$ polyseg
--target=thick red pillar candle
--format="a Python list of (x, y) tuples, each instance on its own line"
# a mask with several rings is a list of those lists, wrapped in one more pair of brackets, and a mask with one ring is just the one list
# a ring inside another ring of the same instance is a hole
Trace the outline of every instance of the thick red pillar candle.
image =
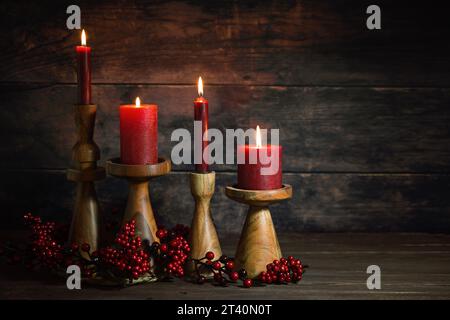
[(84, 105), (91, 104), (91, 48), (86, 45), (86, 37), (85, 32), (83, 29), (82, 34), (81, 46), (76, 46), (77, 60), (77, 67), (78, 89), (78, 103)]
[(154, 164), (158, 162), (158, 119), (157, 114), (158, 110), (158, 106), (154, 104), (141, 104), (138, 97), (135, 105), (121, 105), (119, 109), (120, 117), (120, 146), (121, 162), (124, 164), (136, 165), (149, 164)]
[(194, 100), (194, 121), (202, 121), (202, 145), (201, 150), (202, 154), (201, 163), (195, 165), (196, 171), (202, 173), (208, 172), (208, 165), (203, 157), (203, 153), (206, 148), (208, 144), (208, 140), (205, 137), (205, 133), (208, 129), (208, 100), (203, 97), (203, 84), (201, 76), (198, 81), (198, 91), (199, 97)]
[[(243, 146), (238, 146), (238, 159), (240, 158), (239, 153), (245, 159), (245, 163), (241, 164), (238, 163), (238, 188), (252, 190), (263, 190), (278, 189), (282, 187), (282, 147), (278, 145), (247, 145)], [(269, 175), (263, 175), (260, 168), (268, 168), (272, 166), (274, 173)], [(256, 163), (250, 163), (250, 153), (255, 152)], [(272, 163), (268, 162), (267, 158), (272, 160)]]

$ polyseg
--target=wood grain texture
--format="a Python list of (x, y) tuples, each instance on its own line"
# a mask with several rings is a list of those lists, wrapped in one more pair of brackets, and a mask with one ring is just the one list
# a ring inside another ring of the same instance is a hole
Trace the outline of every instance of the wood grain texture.
[[(192, 128), (192, 99), (196, 94), (195, 81), (200, 74), (205, 81), (205, 96), (210, 100), (210, 125), (223, 131), (227, 128), (281, 128), (284, 180), (296, 189), (292, 201), (273, 207), (286, 214), (273, 216), (274, 222), (281, 230), (304, 231), (409, 231), (450, 232), (450, 212), (448, 198), (450, 163), (450, 42), (450, 25), (446, 10), (438, 3), (417, 5), (405, 0), (376, 2), (382, 9), (382, 30), (371, 31), (366, 28), (366, 7), (373, 2), (362, 0), (323, 1), (303, 0), (224, 1), (204, 2), (195, 0), (153, 1), (120, 0), (78, 2), (82, 10), (82, 22), (88, 33), (88, 42), (93, 48), (93, 101), (99, 105), (95, 135), (103, 160), (119, 155), (118, 104), (129, 103), (138, 95), (161, 106), (159, 117), (159, 151), (168, 158), (175, 143), (169, 140), (174, 128)], [(76, 99), (75, 45), (79, 43), (79, 32), (66, 30), (68, 0), (29, 2), (8, 0), (2, 2), (2, 12), (0, 42), (0, 59), (7, 62), (0, 65), (0, 131), (0, 167), (5, 176), (0, 197), (5, 204), (5, 223), (12, 223), (28, 209), (53, 219), (67, 220), (67, 211), (73, 201), (74, 191), (61, 173), (71, 162), (71, 147), (76, 140), (70, 109)], [(152, 184), (155, 213), (164, 224), (189, 223), (194, 204), (187, 190), (189, 165), (174, 166), (176, 172)], [(219, 232), (237, 231), (233, 219), (242, 224), (246, 206), (238, 207), (221, 192), (211, 200)], [(99, 183), (98, 195), (107, 211), (112, 206), (123, 206), (127, 189), (126, 182), (109, 178)], [(234, 165), (218, 165), (210, 168), (218, 173), (217, 188), (234, 183)], [(181, 201), (176, 201), (164, 190), (173, 185)], [(22, 201), (18, 194), (26, 195), (27, 201)]]
[(153, 164), (137, 165), (123, 164), (120, 162), (120, 158), (114, 158), (106, 162), (108, 173), (112, 175), (120, 178), (124, 178), (132, 180), (137, 180), (148, 181), (149, 179), (168, 174), (171, 170), (171, 161), (167, 159), (160, 157), (157, 163)]
[(77, 134), (77, 141), (72, 149), (72, 159), (71, 166), (67, 172), (67, 176), (68, 180), (76, 182), (76, 194), (72, 219), (68, 239), (69, 243), (77, 243), (80, 247), (80, 253), (85, 259), (90, 259), (89, 253), (81, 249), (81, 246), (86, 243), (90, 246), (91, 252), (97, 251), (101, 242), (101, 215), (94, 183), (94, 181), (105, 178), (105, 169), (97, 166), (97, 162), (100, 158), (100, 151), (93, 139), (97, 107), (96, 105), (91, 104), (89, 105), (75, 105), (74, 110), (74, 115)]
[[(257, 124), (264, 128), (280, 128), (280, 141), (283, 146), (283, 172), (450, 172), (450, 128), (448, 124), (450, 117), (450, 89), (414, 88), (359, 88), (235, 87), (205, 87), (205, 94), (210, 103), (210, 126), (223, 131), (227, 128), (255, 128)], [(8, 168), (66, 168), (70, 162), (70, 148), (76, 139), (71, 114), (71, 102), (76, 98), (76, 87), (62, 85), (45, 87), (29, 85), (0, 85), (4, 99), (0, 101), (0, 114), (1, 130), (5, 143), (0, 146), (0, 166)], [(185, 128), (192, 131), (193, 123), (192, 97), (196, 94), (195, 86), (102, 86), (93, 86), (93, 93), (98, 103), (98, 110), (95, 140), (100, 147), (102, 159), (114, 158), (119, 154), (119, 127), (118, 106), (138, 96), (150, 102), (155, 102), (159, 104), (159, 154), (168, 158), (175, 143), (170, 141), (172, 131), (177, 128)], [(213, 171), (236, 170), (232, 165), (215, 165)], [(193, 170), (189, 165), (174, 166), (174, 170)]]
[(244, 268), (250, 278), (256, 278), (261, 272), (266, 271), (266, 265), (282, 257), (281, 251), (269, 208), (268, 205), (288, 199), (292, 197), (292, 187), (284, 184), (283, 188), (270, 190), (245, 190), (227, 186), (225, 192), (227, 196), (235, 201), (249, 205), (247, 216), (241, 232), (240, 239), (236, 251), (235, 257), (238, 268)]
[(248, 210), (247, 216), (241, 233), (240, 238), (235, 254), (236, 267), (245, 269), (249, 278), (256, 278), (261, 272), (266, 271), (266, 265), (274, 261), (280, 259), (282, 255), (275, 228), (272, 221), (271, 214), (268, 207), (264, 207), (250, 206)]
[[(215, 191), (215, 172), (210, 172), (208, 173), (190, 173), (190, 183), (191, 193), (195, 202), (195, 207), (191, 224), (189, 239), (189, 243), (191, 247), (190, 257), (196, 259), (202, 259), (209, 250), (214, 253), (215, 259), (218, 259), (222, 254), (220, 243), (212, 217), (210, 203)], [(187, 267), (187, 271), (191, 273), (195, 271), (195, 265), (191, 262)], [(211, 272), (205, 272), (205, 270), (199, 270), (200, 274), (207, 276), (212, 276)]]
[(133, 165), (121, 164), (118, 158), (107, 161), (106, 165), (107, 171), (110, 175), (128, 180), (129, 186), (129, 190), (127, 202), (122, 222), (124, 224), (132, 220), (136, 220), (136, 235), (140, 236), (143, 240), (147, 240), (151, 243), (159, 240), (156, 235), (157, 229), (157, 224), (155, 220), (149, 193), (149, 180), (154, 177), (165, 175), (169, 173), (171, 169), (171, 164), (169, 160), (160, 157), (157, 164), (137, 165)]
[[(279, 232), (342, 232), (346, 231), (361, 232), (365, 231), (378, 232), (382, 231), (395, 232), (450, 232), (450, 200), (447, 195), (450, 188), (450, 176), (446, 174), (364, 174), (290, 173), (284, 175), (284, 182), (293, 186), (294, 193), (291, 200), (271, 207), (274, 222)], [(22, 225), (21, 216), (30, 211), (45, 218), (69, 223), (75, 194), (73, 184), (66, 180), (64, 171), (32, 171), (23, 172), (19, 171), (3, 171), (0, 183), (0, 200), (3, 205), (4, 226)], [(157, 222), (168, 227), (180, 223), (190, 226), (194, 204), (189, 188), (189, 173), (172, 172), (170, 174), (152, 181), (150, 191), (154, 212)], [(235, 202), (227, 198), (224, 191), (225, 186), (235, 184), (237, 180), (234, 173), (216, 173), (216, 192), (210, 203), (220, 240), (227, 233), (239, 233), (246, 217), (247, 206)], [(117, 207), (121, 215), (124, 211), (127, 198), (128, 188), (126, 181), (110, 177), (97, 183), (97, 193), (106, 218), (111, 219), (111, 208)], [(174, 192), (167, 192), (168, 188)]]
[[(56, 279), (47, 273), (31, 273), (27, 270), (12, 266), (0, 265), (0, 299), (147, 299), (207, 300), (260, 299), (264, 300), (279, 299), (306, 300), (311, 299), (354, 299), (358, 300), (373, 299), (377, 300), (388, 299), (402, 300), (407, 299), (450, 299), (450, 235), (380, 233), (370, 234), (328, 234), (280, 233), (279, 238), (284, 254), (300, 257), (303, 263), (309, 265), (301, 282), (297, 285), (267, 286), (255, 287), (251, 290), (235, 285), (223, 288), (216, 288), (208, 284), (198, 285), (176, 279), (170, 282), (159, 282), (117, 290), (108, 290), (84, 286), (82, 290), (67, 290), (66, 279)], [(380, 265), (382, 272), (382, 290), (368, 290), (366, 286), (367, 275), (366, 268), (373, 264)], [(224, 253), (228, 254), (233, 252), (238, 239), (235, 234), (227, 234), (222, 241)], [(12, 229), (11, 237), (2, 231), (0, 240), (9, 239), (15, 234), (16, 239), (23, 239), (23, 235)]]
[[(366, 28), (366, 9), (372, 2), (358, 0), (336, 1), (289, 1), (275, 0), (253, 1), (220, 1), (210, 2), (194, 1), (85, 1), (78, 1), (83, 13), (83, 27), (88, 31), (88, 42), (93, 48), (93, 82), (98, 83), (194, 83), (200, 73), (208, 83), (220, 84), (297, 85), (394, 85), (407, 86), (450, 85), (450, 46), (444, 39), (450, 35), (448, 20), (441, 5), (412, 5), (410, 1), (377, 1), (383, 13), (381, 30), (371, 31)], [(5, 1), (2, 10), (4, 14), (0, 24), (1, 30), (13, 30), (0, 35), (0, 58), (8, 62), (0, 66), (0, 81), (66, 82), (75, 83), (74, 46), (80, 42), (79, 32), (66, 29), (66, 8), (72, 2), (44, 0), (33, 4), (16, 1)]]
[(68, 241), (70, 244), (75, 243), (80, 246), (80, 253), (85, 259), (90, 259), (89, 255), (81, 249), (81, 245), (87, 243), (90, 247), (90, 252), (96, 251), (99, 247), (101, 243), (102, 230), (101, 225), (101, 214), (97, 195), (93, 181), (88, 182), (77, 182), (76, 187), (76, 194), (73, 205), (73, 213), (68, 236)]
[(234, 186), (227, 186), (225, 189), (225, 194), (231, 199), (235, 201), (253, 206), (265, 207), (271, 204), (274, 204), (291, 198), (293, 193), (292, 186), (284, 184), (281, 188), (277, 189), (257, 190), (241, 189)]
[(97, 165), (97, 162), (100, 158), (100, 150), (93, 139), (97, 109), (97, 105), (75, 105), (74, 110), (74, 115), (77, 131), (78, 139), (72, 149), (72, 164), (73, 168), (82, 170), (87, 169), (95, 169)]

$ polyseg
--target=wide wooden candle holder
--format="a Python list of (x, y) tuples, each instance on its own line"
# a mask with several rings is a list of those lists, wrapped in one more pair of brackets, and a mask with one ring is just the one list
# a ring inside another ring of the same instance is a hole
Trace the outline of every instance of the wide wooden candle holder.
[[(76, 143), (72, 149), (72, 162), (71, 167), (67, 171), (67, 179), (77, 183), (75, 203), (69, 236), (69, 242), (78, 244), (89, 243), (91, 252), (97, 250), (99, 244), (100, 222), (99, 205), (94, 185), (94, 181), (100, 180), (105, 178), (105, 169), (97, 166), (97, 162), (100, 158), (100, 152), (98, 147), (93, 140), (95, 121), (97, 106), (92, 104), (87, 105), (75, 105), (74, 112), (76, 125), (78, 133), (78, 138)], [(90, 259), (87, 253), (80, 251), (85, 258)]]
[(120, 158), (107, 160), (106, 167), (108, 173), (113, 176), (126, 179), (129, 184), (129, 193), (123, 221), (125, 223), (133, 219), (136, 221), (136, 234), (140, 236), (143, 240), (147, 240), (151, 243), (159, 240), (156, 236), (157, 227), (152, 208), (149, 193), (149, 179), (168, 174), (171, 170), (171, 161), (160, 157), (157, 164), (135, 165), (129, 165), (120, 163)]
[[(215, 190), (215, 172), (208, 172), (206, 173), (190, 173), (190, 184), (192, 196), (194, 197), (195, 203), (195, 207), (189, 235), (189, 242), (191, 249), (190, 254), (190, 258), (197, 259), (203, 258), (208, 251), (213, 252), (217, 260), (222, 254), (219, 240), (211, 214), (210, 202)], [(195, 271), (195, 266), (193, 262), (189, 262), (187, 266), (187, 272), (191, 274)], [(205, 270), (199, 270), (200, 274), (206, 277), (212, 276), (212, 273)]]
[(280, 259), (282, 255), (278, 240), (269, 209), (269, 205), (292, 198), (292, 187), (288, 184), (279, 189), (265, 190), (246, 190), (228, 186), (225, 191), (227, 196), (235, 201), (249, 205), (249, 208), (244, 226), (243, 227), (235, 256), (235, 260), (237, 268), (245, 268), (249, 278), (256, 278), (261, 272), (266, 270), (266, 265), (276, 259)]

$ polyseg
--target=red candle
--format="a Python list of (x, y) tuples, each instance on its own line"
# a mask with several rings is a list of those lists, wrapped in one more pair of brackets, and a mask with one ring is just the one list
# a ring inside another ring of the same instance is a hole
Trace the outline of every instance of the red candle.
[[(244, 158), (246, 163), (238, 164), (238, 188), (252, 190), (264, 190), (277, 189), (282, 187), (282, 147), (277, 145), (262, 145), (261, 140), (259, 127), (258, 125), (256, 132), (257, 136), (256, 141), (256, 145), (247, 145), (238, 147), (238, 158), (240, 153)], [(262, 168), (268, 168), (272, 166), (271, 174), (263, 175), (261, 171)], [(254, 151), (256, 163), (250, 163), (250, 153)], [(269, 159), (272, 161), (270, 164)]]
[(81, 46), (76, 47), (77, 58), (77, 62), (78, 90), (78, 103), (84, 105), (91, 104), (91, 58), (90, 60), (91, 52), (91, 48), (86, 45), (86, 35), (83, 29), (81, 36)]
[(136, 165), (149, 164), (154, 164), (158, 162), (158, 118), (157, 116), (158, 106), (154, 104), (140, 104), (140, 99), (137, 97), (135, 105), (121, 105), (119, 109), (120, 117), (120, 146), (121, 162), (124, 164)]
[(195, 165), (196, 171), (202, 173), (208, 172), (208, 165), (203, 157), (203, 153), (206, 148), (208, 144), (208, 140), (205, 134), (208, 129), (208, 100), (203, 97), (203, 84), (202, 79), (203, 78), (199, 77), (198, 84), (198, 97), (194, 101), (194, 117), (195, 121), (202, 121), (202, 136), (201, 153), (202, 151), (201, 163)]

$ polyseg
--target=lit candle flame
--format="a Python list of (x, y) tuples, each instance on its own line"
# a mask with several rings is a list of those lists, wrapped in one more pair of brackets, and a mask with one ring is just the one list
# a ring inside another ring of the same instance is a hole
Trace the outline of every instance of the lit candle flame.
[(201, 77), (199, 77), (198, 82), (198, 94), (199, 96), (203, 96), (203, 82)]
[(137, 109), (138, 108), (141, 106), (141, 101), (139, 97), (137, 97), (135, 101), (135, 105)]
[(256, 146), (257, 148), (261, 148), (262, 147), (261, 134), (259, 124), (256, 129)]
[(81, 35), (81, 44), (82, 46), (86, 46), (86, 34), (84, 29), (83, 28)]

